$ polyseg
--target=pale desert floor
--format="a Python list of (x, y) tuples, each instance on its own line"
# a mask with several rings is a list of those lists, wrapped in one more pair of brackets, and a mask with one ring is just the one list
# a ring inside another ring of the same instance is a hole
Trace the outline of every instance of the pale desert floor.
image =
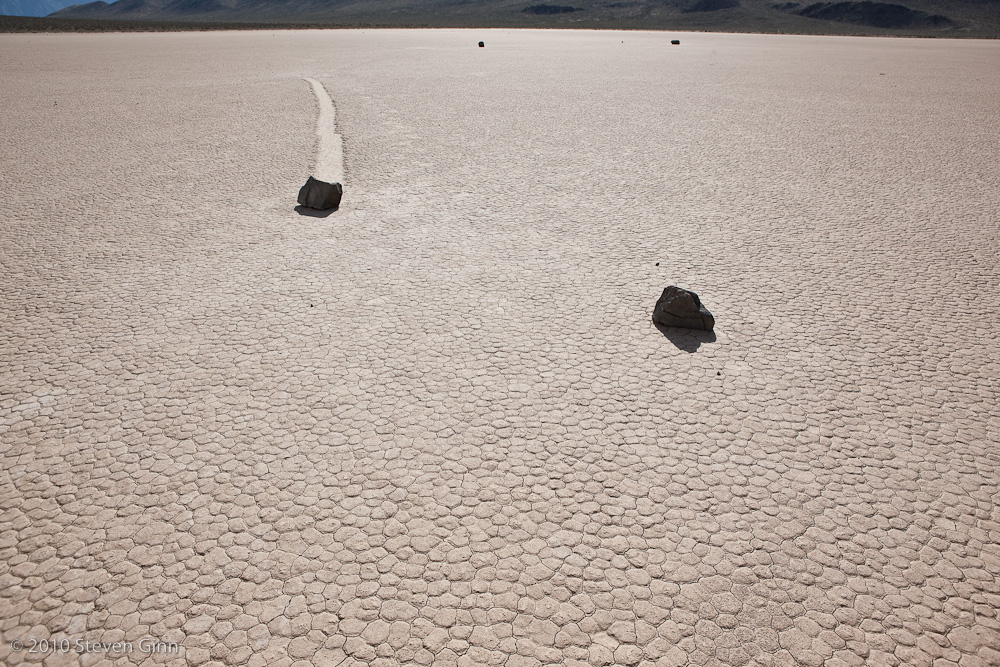
[[(345, 32), (0, 36), (0, 635), (0, 664), (39, 661), (30, 640), (132, 641), (132, 651), (50, 654), (45, 664), (411, 665), (1000, 665), (1000, 247), (1000, 42), (596, 32), (353, 31)], [(347, 170), (344, 205), (327, 218), (298, 215), (294, 197), (316, 162), (318, 101), (304, 77), (317, 79), (334, 99)], [(718, 321), (715, 336), (658, 331), (649, 319), (658, 294), (670, 283), (696, 290)], [(177, 653), (142, 653), (142, 638), (178, 643)]]

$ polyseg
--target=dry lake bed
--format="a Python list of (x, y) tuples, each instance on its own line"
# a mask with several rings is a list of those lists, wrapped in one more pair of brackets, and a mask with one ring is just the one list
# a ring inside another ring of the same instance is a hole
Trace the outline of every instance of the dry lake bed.
[[(60, 665), (698, 665), (1000, 665), (1000, 42), (631, 32), (401, 30), (365, 31), (0, 36), (0, 663)], [(334, 101), (322, 131), (343, 136), (344, 204), (325, 218), (295, 210), (295, 196), (318, 162), (317, 98), (309, 78)], [(656, 298), (671, 283), (696, 291), (718, 321), (714, 334), (657, 329), (649, 320)]]

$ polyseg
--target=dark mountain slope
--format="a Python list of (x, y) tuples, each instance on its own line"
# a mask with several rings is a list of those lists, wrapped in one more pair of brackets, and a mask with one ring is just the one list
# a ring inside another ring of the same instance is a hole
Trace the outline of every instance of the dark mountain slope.
[(802, 8), (795, 2), (786, 3), (777, 7), (804, 17), (891, 29), (912, 28), (935, 29), (954, 27), (954, 21), (942, 14), (930, 14), (897, 4), (865, 1), (860, 2), (848, 1), (832, 3), (826, 2), (814, 3)]
[(565, 4), (547, 3), (536, 0), (119, 0), (105, 7), (95, 3), (60, 10), (53, 17), (182, 21), (302, 23), (349, 25), (397, 25), (443, 27), (552, 27), (710, 30), (741, 32), (782, 32), (816, 34), (875, 34), (987, 37), (1000, 37), (1000, 0), (900, 0), (893, 2), (850, 1), (809, 3), (779, 2), (772, 0), (574, 0)]

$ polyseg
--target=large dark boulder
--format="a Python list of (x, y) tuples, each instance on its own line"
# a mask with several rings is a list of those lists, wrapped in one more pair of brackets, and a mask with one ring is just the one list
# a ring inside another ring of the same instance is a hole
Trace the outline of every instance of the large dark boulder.
[(340, 183), (329, 183), (318, 180), (310, 176), (306, 183), (299, 191), (297, 200), (300, 205), (304, 207), (319, 210), (325, 210), (338, 208), (341, 201), (343, 189)]
[(652, 317), (654, 323), (664, 326), (706, 330), (713, 330), (715, 321), (713, 316), (702, 304), (697, 294), (676, 286), (669, 286), (663, 292), (655, 306)]

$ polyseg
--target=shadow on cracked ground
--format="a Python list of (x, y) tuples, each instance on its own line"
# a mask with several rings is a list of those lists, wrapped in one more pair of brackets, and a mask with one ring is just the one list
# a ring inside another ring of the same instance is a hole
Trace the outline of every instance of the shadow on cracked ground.
[(653, 323), (658, 330), (678, 348), (686, 352), (691, 353), (696, 352), (703, 343), (710, 343), (715, 342), (717, 338), (713, 331), (705, 331), (664, 326), (656, 323)]
[(325, 218), (337, 211), (340, 207), (329, 209), (320, 210), (312, 209), (299, 205), (294, 208), (294, 209), (299, 215), (308, 217), (321, 218)]

